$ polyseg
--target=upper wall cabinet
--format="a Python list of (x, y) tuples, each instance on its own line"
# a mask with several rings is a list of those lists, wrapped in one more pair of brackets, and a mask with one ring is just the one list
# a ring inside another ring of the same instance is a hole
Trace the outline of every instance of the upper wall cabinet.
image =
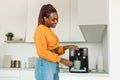
[(70, 0), (71, 5), (70, 6), (70, 27), (71, 25), (70, 32), (70, 41), (73, 42), (85, 42), (85, 40), (81, 31), (81, 30), (78, 25), (79, 25), (78, 16), (78, 0)]
[[(60, 0), (56, 0), (55, 3), (56, 3), (55, 7), (57, 10), (59, 18), (57, 19), (59, 19), (56, 27), (54, 30), (57, 35), (59, 38), (61, 42), (66, 42), (70, 41), (70, 0), (66, 0), (62, 1)], [(63, 3), (64, 1), (64, 5)]]
[(56, 0), (55, 2), (55, 6), (57, 10), (59, 17), (59, 21), (55, 29), (55, 32), (59, 38), (61, 42), (76, 42), (76, 41), (78, 42), (85, 41), (85, 40), (78, 25), (78, 0), (65, 0), (64, 2), (66, 4), (63, 4), (63, 2), (61, 0)]
[(40, 8), (40, 1), (38, 0), (28, 0), (28, 7), (27, 20), (27, 25), (26, 38), (26, 42), (33, 42), (33, 35), (35, 30), (37, 26), (38, 16)]
[(78, 8), (79, 14), (79, 23), (80, 25), (95, 24), (107, 24), (107, 16), (108, 18), (107, 11), (108, 13), (108, 8), (107, 1), (109, 0), (78, 0), (78, 4), (79, 10)]

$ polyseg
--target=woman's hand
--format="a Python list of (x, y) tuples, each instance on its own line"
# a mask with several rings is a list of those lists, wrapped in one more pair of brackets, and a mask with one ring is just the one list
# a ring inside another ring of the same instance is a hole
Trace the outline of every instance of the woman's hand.
[(75, 45), (67, 45), (62, 47), (64, 47), (64, 50), (68, 49), (72, 49), (79, 50), (79, 47)]
[(61, 63), (67, 66), (72, 66), (73, 64), (73, 62), (63, 58), (62, 57), (60, 63)]

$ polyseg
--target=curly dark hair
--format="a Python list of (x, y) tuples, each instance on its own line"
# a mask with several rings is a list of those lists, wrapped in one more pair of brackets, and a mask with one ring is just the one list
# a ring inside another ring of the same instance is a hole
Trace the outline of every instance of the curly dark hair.
[(51, 13), (56, 12), (57, 14), (57, 10), (52, 6), (54, 5), (48, 4), (44, 5), (41, 7), (41, 8), (38, 19), (38, 25), (41, 24), (45, 23), (44, 22), (44, 17), (48, 17), (47, 18), (49, 17)]

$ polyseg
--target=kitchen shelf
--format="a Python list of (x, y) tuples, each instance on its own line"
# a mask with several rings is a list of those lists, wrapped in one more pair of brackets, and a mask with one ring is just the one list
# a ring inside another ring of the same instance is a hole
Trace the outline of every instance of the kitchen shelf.
[(25, 43), (25, 41), (23, 40), (7, 40), (4, 42), (9, 43)]

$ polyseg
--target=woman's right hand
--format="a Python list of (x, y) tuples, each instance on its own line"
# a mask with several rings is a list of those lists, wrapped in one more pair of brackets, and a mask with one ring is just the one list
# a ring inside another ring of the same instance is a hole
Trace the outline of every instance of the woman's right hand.
[(67, 66), (72, 66), (73, 64), (73, 62), (67, 59), (63, 58), (62, 57), (60, 63), (61, 63)]

